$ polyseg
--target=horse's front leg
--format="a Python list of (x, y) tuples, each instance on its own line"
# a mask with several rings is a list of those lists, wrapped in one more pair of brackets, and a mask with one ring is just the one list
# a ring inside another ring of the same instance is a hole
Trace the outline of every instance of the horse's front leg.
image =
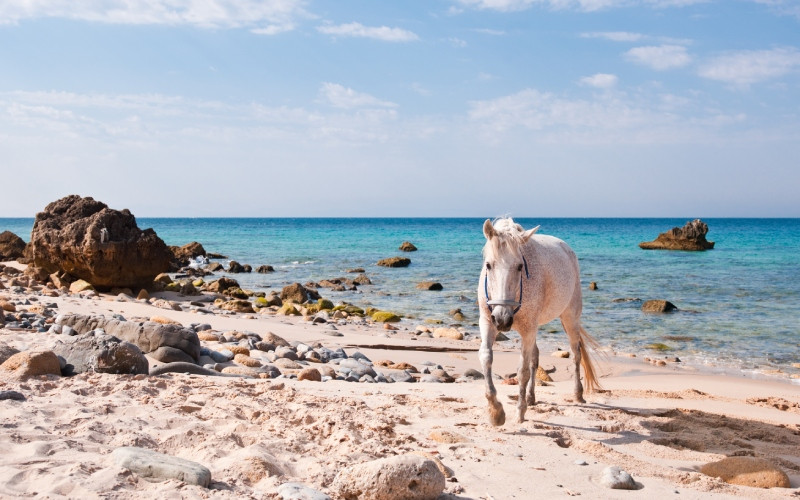
[(523, 334), (521, 334), (522, 340), (520, 359), (517, 376), (519, 385), (518, 412), (518, 422), (523, 423), (527, 407), (535, 404), (535, 394), (534, 389), (535, 385), (536, 369), (538, 366), (538, 347), (536, 344), (536, 332), (531, 333), (527, 331)]
[(497, 400), (496, 391), (492, 377), (492, 370), (493, 354), (492, 347), (497, 333), (496, 329), (486, 314), (481, 314), (479, 323), (481, 334), (481, 344), (479, 352), (479, 356), (486, 384), (486, 397), (489, 403), (489, 414), (492, 425), (497, 426), (503, 425), (505, 421), (505, 414), (501, 403)]

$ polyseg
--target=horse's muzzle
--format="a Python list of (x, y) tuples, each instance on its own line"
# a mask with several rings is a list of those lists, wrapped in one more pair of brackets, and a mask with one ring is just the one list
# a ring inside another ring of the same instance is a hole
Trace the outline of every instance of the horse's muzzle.
[(508, 332), (513, 324), (514, 314), (505, 307), (495, 307), (491, 314), (491, 320), (497, 330), (501, 332)]

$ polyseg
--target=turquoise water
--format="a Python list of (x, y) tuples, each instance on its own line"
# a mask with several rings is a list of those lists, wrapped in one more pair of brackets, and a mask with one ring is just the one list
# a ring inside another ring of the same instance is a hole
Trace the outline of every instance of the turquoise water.
[[(554, 235), (566, 241), (579, 255), (584, 293), (584, 325), (602, 344), (616, 350), (657, 357), (667, 355), (680, 357), (684, 362), (744, 371), (779, 369), (786, 373), (800, 373), (791, 363), (800, 363), (800, 219), (704, 219), (710, 227), (708, 239), (716, 242), (716, 249), (705, 252), (643, 251), (637, 245), (672, 227), (683, 225), (687, 219), (587, 219), (517, 219), (526, 228), (541, 224), (541, 233)], [(477, 332), (476, 288), (481, 265), (482, 219), (177, 219), (139, 218), (139, 227), (152, 227), (167, 244), (180, 245), (197, 240), (210, 252), (221, 253), (243, 264), (275, 266), (276, 273), (231, 275), (245, 288), (256, 290), (281, 289), (285, 284), (343, 277), (347, 268), (363, 267), (375, 285), (360, 287), (360, 292), (335, 292), (322, 288), (321, 293), (329, 299), (392, 310), (406, 315), (410, 327), (424, 319), (438, 319), (450, 323), (448, 311), (460, 307), (467, 317), (464, 325)], [(667, 315), (647, 315), (640, 311), (641, 302), (613, 302), (619, 298), (668, 299), (681, 310)], [(0, 219), (0, 231), (11, 230), (28, 241), (33, 219)], [(391, 269), (374, 265), (379, 259), (399, 255), (409, 256), (413, 262), (409, 268)], [(558, 321), (542, 327), (541, 339), (566, 346)], [(436, 280), (445, 286), (442, 292), (419, 291), (414, 287), (419, 281)], [(664, 343), (672, 349), (666, 353), (653, 353), (644, 346), (654, 342)], [(420, 251), (405, 254), (397, 249), (405, 239), (415, 244)], [(598, 282), (598, 291), (588, 291), (589, 281)]]

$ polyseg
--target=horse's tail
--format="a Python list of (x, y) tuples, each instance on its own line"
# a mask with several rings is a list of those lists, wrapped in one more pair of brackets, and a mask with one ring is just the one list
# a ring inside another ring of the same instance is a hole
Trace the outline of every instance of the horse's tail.
[(587, 389), (592, 392), (600, 388), (600, 384), (597, 378), (592, 360), (589, 354), (589, 349), (587, 349), (587, 342), (594, 350), (599, 346), (598, 342), (580, 325), (580, 334), (581, 340), (580, 344), (581, 364), (583, 368)]

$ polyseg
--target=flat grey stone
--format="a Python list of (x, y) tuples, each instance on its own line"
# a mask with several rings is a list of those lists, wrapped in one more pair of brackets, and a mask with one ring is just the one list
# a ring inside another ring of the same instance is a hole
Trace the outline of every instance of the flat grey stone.
[(282, 500), (331, 500), (329, 496), (300, 483), (292, 482), (281, 484), (277, 489), (277, 492), (280, 496)]
[(117, 465), (127, 469), (149, 480), (157, 480), (177, 479), (189, 484), (207, 487), (211, 481), (211, 473), (209, 469), (199, 463), (137, 447), (122, 447), (114, 450), (111, 455)]

